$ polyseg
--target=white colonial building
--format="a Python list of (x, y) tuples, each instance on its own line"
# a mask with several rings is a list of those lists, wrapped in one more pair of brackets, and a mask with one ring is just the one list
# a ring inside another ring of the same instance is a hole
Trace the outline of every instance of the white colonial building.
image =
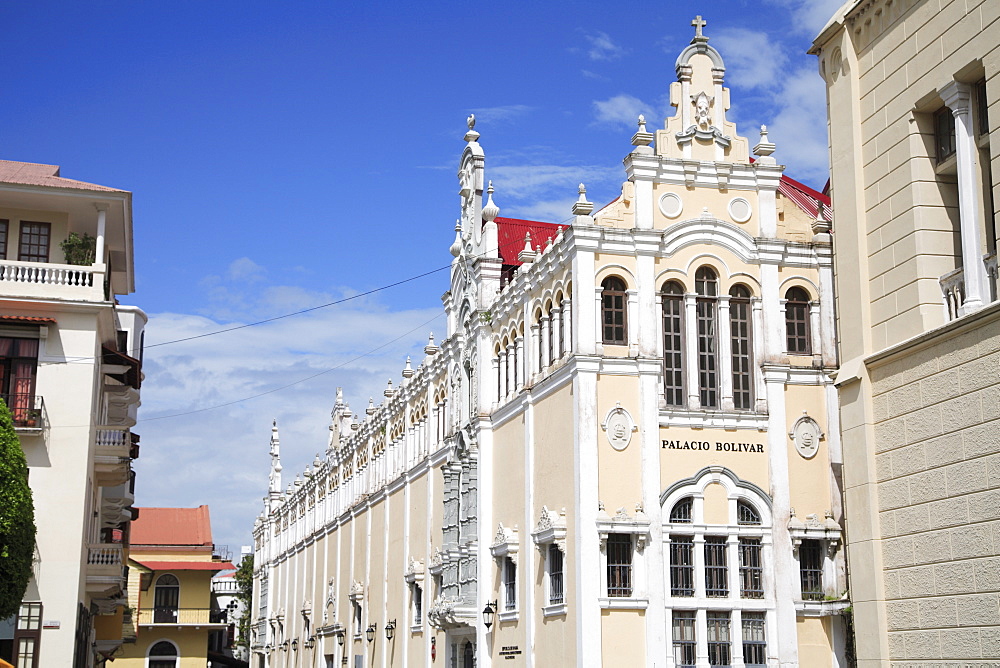
[(830, 375), (836, 367), (828, 198), (784, 176), (764, 128), (753, 150), (728, 119), (723, 59), (703, 34), (699, 16), (694, 38), (678, 57), (670, 97), (677, 113), (652, 133), (640, 116), (619, 197), (596, 213), (582, 185), (568, 225), (503, 218), (494, 200), (483, 148), (471, 117), (458, 170), (461, 216), (455, 234), (450, 287), (444, 297), (448, 332), (386, 387), (383, 401), (357, 414), (337, 394), (326, 452), (291, 481), (283, 481), (277, 427), (272, 428), (270, 489), (254, 529), (256, 557), (252, 666), (685, 666), (845, 666), (845, 581), (843, 572), (837, 410)]

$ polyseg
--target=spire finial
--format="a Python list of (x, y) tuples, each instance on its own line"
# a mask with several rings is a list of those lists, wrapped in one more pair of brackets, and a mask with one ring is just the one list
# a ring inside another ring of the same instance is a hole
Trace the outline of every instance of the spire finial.
[(401, 375), (405, 378), (411, 378), (414, 374), (414, 370), (412, 369), (410, 356), (407, 356), (404, 368)]
[(775, 159), (769, 156), (776, 150), (776, 145), (768, 139), (767, 125), (761, 125), (760, 130), (760, 139), (757, 145), (753, 146), (753, 154), (758, 156), (760, 164), (767, 164), (771, 165), (776, 164)]
[(450, 252), (454, 257), (458, 257), (461, 253), (462, 247), (462, 238), (461, 234), (462, 230), (460, 220), (456, 220), (455, 231), (455, 238), (452, 245), (448, 248)]
[(708, 42), (708, 37), (704, 36), (702, 30), (707, 25), (707, 21), (704, 20), (701, 15), (697, 15), (691, 24), (695, 29), (695, 36), (692, 41), (692, 43), (699, 42)]
[(593, 210), (593, 203), (589, 202), (586, 197), (586, 186), (581, 182), (578, 187), (579, 196), (577, 202), (575, 202), (572, 209), (572, 213), (577, 216), (588, 216)]
[(424, 353), (427, 355), (433, 355), (439, 351), (439, 347), (435, 345), (434, 336), (432, 332), (429, 335), (428, 342), (424, 349)]
[(523, 264), (530, 264), (536, 259), (537, 255), (533, 247), (531, 239), (530, 231), (526, 233), (525, 240), (525, 245), (518, 255), (518, 260)]
[(483, 208), (482, 213), (483, 219), (487, 222), (492, 222), (500, 214), (500, 209), (494, 202), (492, 197), (494, 190), (491, 179), (488, 183), (488, 190), (487, 188), (488, 197), (487, 201)]
[(474, 130), (476, 119), (474, 113), (470, 113), (467, 119), (468, 130), (463, 139), (467, 142), (473, 142), (477, 141), (481, 134)]

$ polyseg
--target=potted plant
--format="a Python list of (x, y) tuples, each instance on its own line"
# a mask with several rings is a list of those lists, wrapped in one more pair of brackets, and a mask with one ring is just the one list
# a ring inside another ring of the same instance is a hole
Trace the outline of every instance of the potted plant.
[(66, 239), (61, 242), (60, 246), (65, 253), (65, 264), (89, 266), (93, 264), (95, 260), (96, 250), (96, 239), (87, 233), (85, 233), (81, 236), (75, 232), (71, 232)]
[(40, 416), (41, 418), (40, 411), (36, 410), (29, 410), (26, 414), (25, 425), (30, 428), (39, 426)]

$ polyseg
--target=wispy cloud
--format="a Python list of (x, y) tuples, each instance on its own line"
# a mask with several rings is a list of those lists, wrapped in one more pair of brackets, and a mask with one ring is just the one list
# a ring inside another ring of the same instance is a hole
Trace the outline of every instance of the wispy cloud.
[(817, 35), (837, 10), (844, 4), (843, 0), (765, 0), (766, 4), (783, 8), (790, 13), (793, 27), (798, 33), (811, 38)]
[(605, 100), (593, 100), (593, 105), (595, 116), (595, 122), (599, 124), (609, 124), (617, 126), (634, 127), (639, 114), (644, 114), (649, 118), (653, 117), (651, 105), (634, 96), (626, 94), (619, 94)]
[(479, 108), (472, 110), (476, 117), (477, 121), (489, 124), (498, 124), (505, 123), (531, 112), (534, 108), (530, 106), (521, 104), (508, 105)]
[(783, 76), (788, 58), (781, 44), (773, 40), (767, 33), (743, 28), (728, 28), (717, 31), (712, 38), (712, 43), (723, 55), (727, 67), (726, 76), (727, 83), (735, 83), (746, 88), (771, 88), (778, 84)]
[[(389, 377), (398, 385), (406, 356), (412, 355), (414, 368), (421, 362), (428, 330), (443, 335), (443, 314), (440, 308), (393, 311), (371, 300), (342, 305), (247, 329), (168, 346), (149, 347), (145, 353), (143, 399), (137, 431), (142, 434), (142, 455), (135, 465), (142, 482), (137, 504), (151, 506), (183, 506), (205, 503), (212, 508), (215, 541), (235, 548), (249, 542), (253, 519), (262, 507), (252, 500), (266, 493), (268, 462), (267, 450), (271, 418), (278, 418), (282, 439), (282, 458), (288, 482), (327, 447), (329, 412), (339, 385), (355, 412), (362, 412), (370, 395), (378, 401)], [(183, 313), (152, 313), (147, 330), (147, 342), (174, 340), (215, 331), (229, 324), (208, 317)], [(272, 294), (296, 294), (296, 286), (271, 285)], [(248, 310), (269, 309), (250, 300)], [(166, 419), (156, 418), (193, 411), (203, 411)], [(385, 348), (364, 355), (385, 342)], [(239, 400), (266, 392), (263, 396), (243, 401)]]
[(626, 52), (625, 48), (618, 44), (605, 32), (599, 31), (597, 33), (591, 34), (586, 34), (585, 38), (589, 43), (587, 54), (590, 59), (594, 61), (605, 61), (616, 60), (622, 57)]

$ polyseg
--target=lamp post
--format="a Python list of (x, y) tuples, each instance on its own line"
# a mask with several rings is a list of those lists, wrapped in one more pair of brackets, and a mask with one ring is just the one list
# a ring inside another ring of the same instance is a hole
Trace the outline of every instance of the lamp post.
[(385, 629), (385, 634), (387, 641), (391, 641), (394, 636), (394, 632), (396, 625), (396, 620), (391, 620), (386, 624)]
[(498, 600), (491, 602), (488, 601), (482, 612), (484, 624), (488, 632), (490, 630), (494, 622), (495, 613), (498, 606)]
[(376, 624), (372, 622), (369, 626), (366, 631), (366, 636), (369, 643), (372, 643), (374, 639), (376, 631)]

